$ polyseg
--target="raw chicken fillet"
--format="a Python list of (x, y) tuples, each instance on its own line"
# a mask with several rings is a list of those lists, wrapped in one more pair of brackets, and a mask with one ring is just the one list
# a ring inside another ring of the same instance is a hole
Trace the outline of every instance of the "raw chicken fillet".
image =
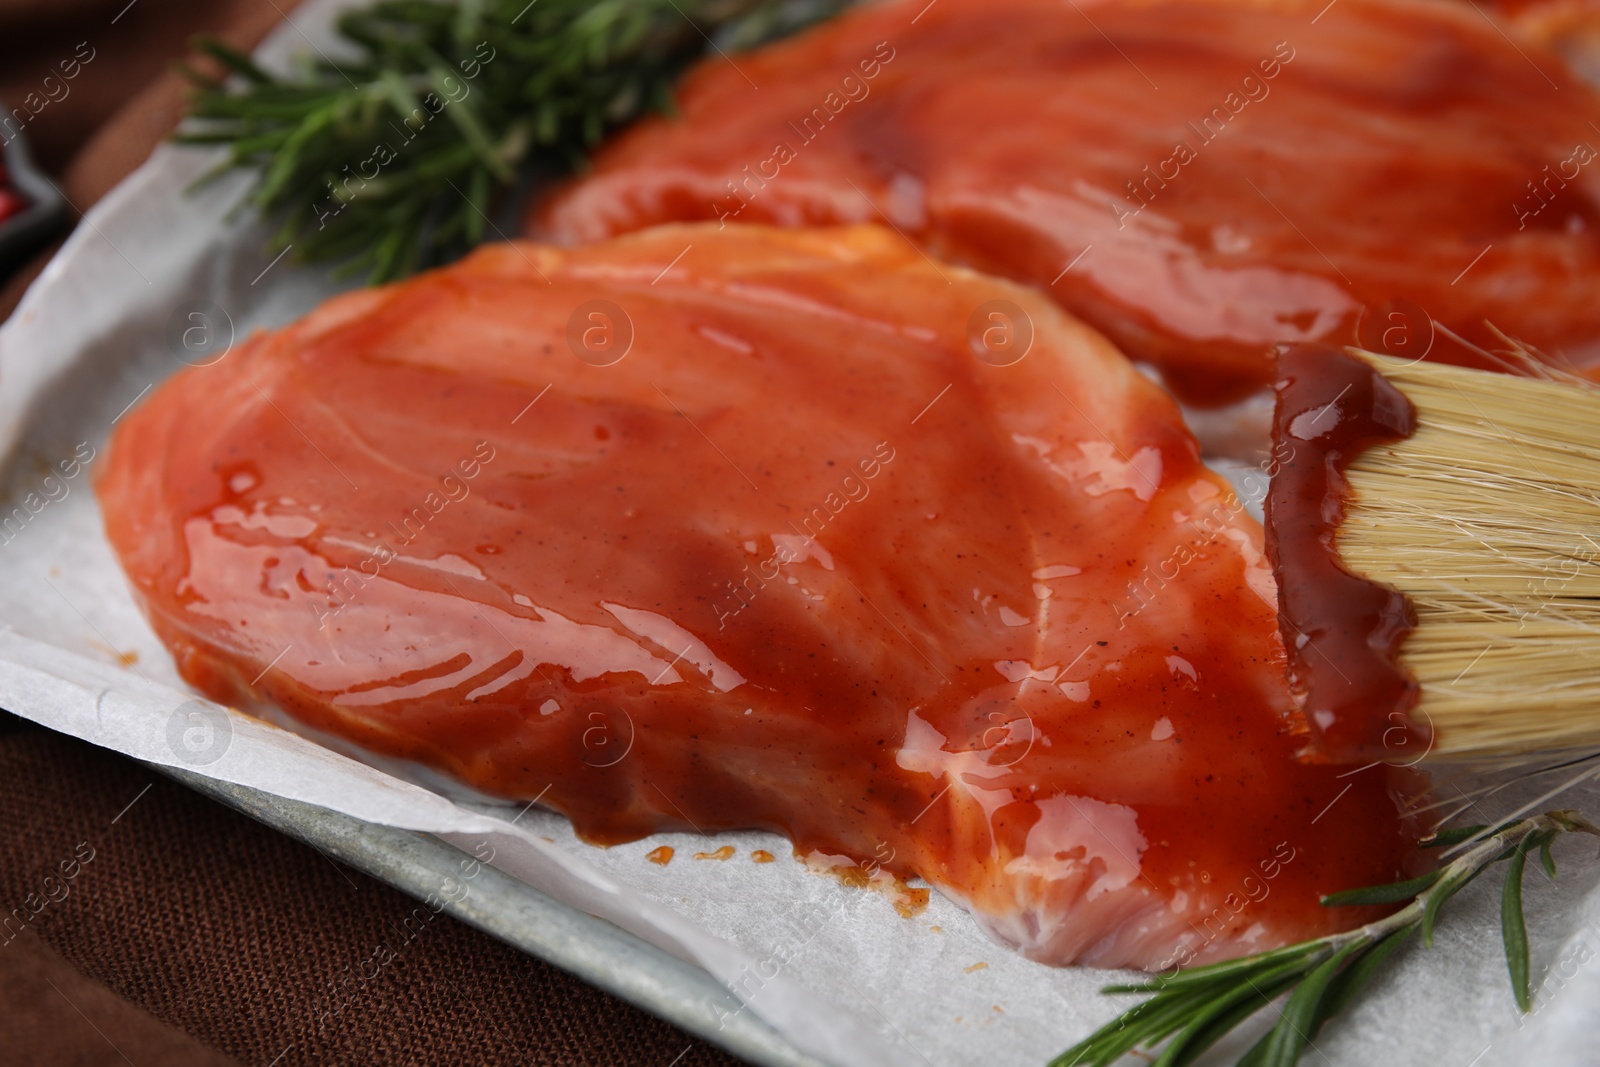
[(863, 5), (804, 35), (744, 56), (706, 59), (679, 87), (677, 116), (641, 122), (598, 152), (592, 172), (539, 207), (531, 232), (562, 242), (591, 240), (667, 221), (764, 222), (792, 226), (875, 221), (894, 228), (935, 255), (1038, 286), (1133, 357), (1156, 366), (1181, 399), (1205, 406), (1230, 402), (1270, 385), (1278, 343), (1360, 343), (1391, 355), (1494, 365), (1469, 345), (1504, 348), (1496, 329), (1592, 373), (1600, 364), (1600, 96), (1534, 40), (1516, 41), (1468, 3), (1329, 0), (897, 0)]
[(554, 806), (594, 843), (622, 842), (660, 831), (767, 829), (789, 835), (798, 851), (920, 876), (969, 907), (992, 932), (1038, 960), (1153, 967), (1264, 948), (1359, 921), (1364, 913), (1322, 908), (1319, 894), (1395, 879), (1413, 856), (1388, 773), (1299, 764), (1261, 530), (1199, 458), (1173, 402), (1100, 337), (1031, 290), (931, 261), (890, 230), (675, 226), (569, 251), (526, 242), (484, 248), (459, 264), (400, 284), (339, 297), (297, 324), (254, 337), (217, 365), (182, 371), (118, 424), (100, 488), (108, 534), (152, 623), (190, 682), (222, 702), (282, 709), (304, 727), (385, 758), (418, 763), (492, 795)]

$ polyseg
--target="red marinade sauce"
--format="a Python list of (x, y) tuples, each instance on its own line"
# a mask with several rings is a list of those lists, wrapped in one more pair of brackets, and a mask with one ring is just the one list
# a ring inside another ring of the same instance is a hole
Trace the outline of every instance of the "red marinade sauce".
[(1432, 730), (1411, 722), (1407, 714), (1420, 696), (1417, 682), (1397, 660), (1399, 648), (1416, 623), (1414, 608), (1401, 591), (1350, 572), (1341, 562), (1335, 540), (1352, 493), (1343, 472), (1363, 450), (1409, 437), (1417, 428), (1414, 405), (1370, 364), (1341, 350), (1320, 344), (1291, 346), (1280, 358), (1273, 437), (1277, 466), (1265, 504), (1266, 548), (1279, 590), (1279, 621), (1290, 665), (1291, 686), (1311, 739), (1306, 757), (1329, 762), (1355, 762), (1426, 751)]

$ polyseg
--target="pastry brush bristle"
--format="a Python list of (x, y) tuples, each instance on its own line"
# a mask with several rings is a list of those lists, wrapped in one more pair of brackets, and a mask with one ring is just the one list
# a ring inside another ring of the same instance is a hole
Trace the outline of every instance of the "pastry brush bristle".
[(1351, 494), (1335, 546), (1348, 569), (1398, 588), (1413, 600), (1418, 624), (1401, 649), (1400, 662), (1414, 673), (1422, 692), (1412, 717), (1434, 729), (1433, 758), (1475, 758), (1600, 746), (1600, 388), (1573, 381), (1531, 379), (1428, 363), (1415, 363), (1359, 352), (1414, 403), (1418, 420), (1415, 435), (1391, 445), (1369, 448), (1346, 468)]

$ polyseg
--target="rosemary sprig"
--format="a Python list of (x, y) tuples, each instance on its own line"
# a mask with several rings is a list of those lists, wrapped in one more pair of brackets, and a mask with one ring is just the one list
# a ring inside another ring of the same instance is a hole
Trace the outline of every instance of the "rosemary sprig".
[(215, 39), (196, 42), (233, 77), (229, 82), (186, 71), (196, 86), (190, 121), (175, 139), (186, 144), (226, 144), (231, 152), (222, 170), (252, 166), (262, 173), (251, 199), (265, 215), (281, 221), (271, 251), (292, 247), (302, 261), (344, 261), (377, 283), (445, 260), (483, 239), (495, 199), (527, 169), (551, 176), (575, 169), (606, 134), (653, 108), (670, 108), (673, 82), (689, 64), (713, 48), (726, 53), (796, 30), (837, 12), (848, 0), (385, 0), (344, 14), (337, 25), (353, 56), (306, 62), (294, 78), (278, 78)]
[(1555, 838), (1571, 831), (1600, 835), (1600, 829), (1573, 811), (1555, 811), (1496, 827), (1473, 826), (1439, 832), (1427, 847), (1471, 846), (1459, 856), (1422, 877), (1403, 882), (1336, 893), (1322, 899), (1326, 906), (1362, 906), (1410, 901), (1389, 917), (1353, 930), (1217, 964), (1160, 975), (1141, 983), (1106, 987), (1105, 993), (1151, 993), (1155, 994), (1052, 1060), (1050, 1067), (1106, 1067), (1136, 1048), (1162, 1046), (1154, 1058), (1154, 1067), (1178, 1067), (1193, 1061), (1223, 1036), (1284, 993), (1290, 994), (1277, 1024), (1238, 1060), (1239, 1067), (1292, 1067), (1327, 1020), (1344, 1011), (1395, 951), (1417, 931), (1430, 948), (1440, 906), (1495, 862), (1510, 860), (1502, 900), (1502, 932), (1511, 982), (1518, 1005), (1525, 1013), (1531, 1006), (1528, 944), (1522, 904), (1522, 880), (1528, 855), (1537, 850), (1547, 873), (1554, 878), (1555, 866), (1548, 847)]

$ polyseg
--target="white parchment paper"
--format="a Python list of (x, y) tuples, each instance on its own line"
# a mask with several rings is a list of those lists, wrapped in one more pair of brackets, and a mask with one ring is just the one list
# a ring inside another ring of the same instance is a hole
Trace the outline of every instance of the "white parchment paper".
[[(178, 766), (384, 824), (439, 833), (469, 849), (490, 841), (498, 867), (706, 968), (801, 1048), (838, 1065), (1041, 1064), (1130, 1003), (1098, 994), (1112, 973), (1035, 965), (990, 941), (960, 908), (937, 896), (917, 918), (901, 919), (886, 898), (806, 871), (781, 839), (762, 834), (666, 835), (609, 850), (585, 846), (555, 814), (461, 803), (265, 723), (196, 701), (137, 611), (104, 537), (90, 486), (107, 434), (118, 416), (180, 364), (172, 334), (201, 326), (218, 352), (253, 328), (289, 322), (339, 288), (322, 272), (295, 268), (263, 253), (265, 231), (236, 205), (248, 182), (238, 174), (191, 195), (185, 188), (216, 161), (208, 152), (165, 147), (93, 209), (0, 332), (0, 451), (8, 455), (0, 515), (14, 518), (0, 533), (0, 706), (57, 730), (156, 763)], [(1456, 899), (1432, 949), (1410, 948), (1370, 995), (1319, 1038), (1307, 1062), (1442, 1065), (1600, 1062), (1600, 871), (1590, 841), (1561, 846), (1562, 875), (1554, 885), (1531, 873), (1528, 892), (1537, 1010), (1524, 1020), (1514, 1008), (1499, 945), (1497, 878), (1483, 878)], [(262, 48), (263, 61), (281, 67), (297, 51), (332, 48), (334, 1), (312, 0)], [(1479, 821), (1495, 817), (1561, 779), (1553, 774), (1481, 801)], [(1585, 785), (1562, 801), (1600, 814), (1600, 791)], [(645, 860), (647, 850), (672, 845), (678, 858), (663, 868)], [(737, 851), (727, 862), (692, 859), (726, 843)], [(1242, 1050), (1248, 1035), (1216, 1051), (1218, 1061)], [(774, 853), (777, 863), (753, 864), (756, 847)]]

